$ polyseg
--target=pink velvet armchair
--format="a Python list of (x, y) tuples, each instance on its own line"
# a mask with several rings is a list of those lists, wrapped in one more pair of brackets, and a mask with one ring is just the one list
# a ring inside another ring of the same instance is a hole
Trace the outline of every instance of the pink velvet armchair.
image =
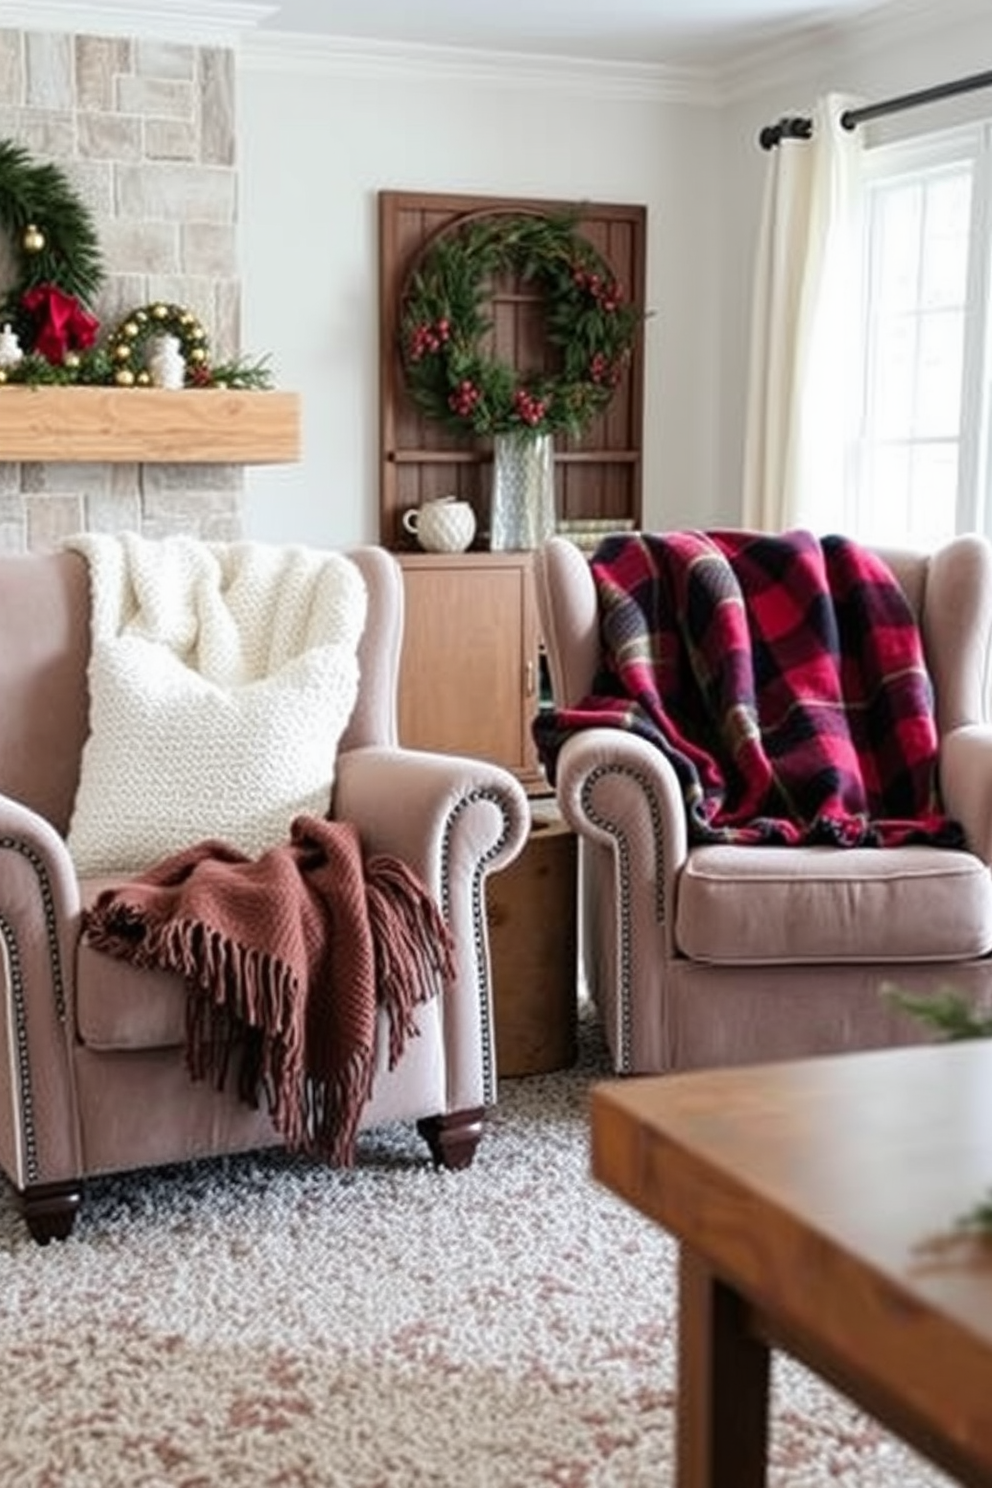
[[(15, 1189), (30, 1231), (41, 1242), (70, 1233), (86, 1177), (271, 1145), (279, 1141), (266, 1111), (240, 1103), (236, 1092), (189, 1081), (184, 1058), (184, 986), (177, 976), (139, 969), (95, 951), (81, 940), (81, 910), (105, 884), (79, 881), (65, 843), (88, 725), (89, 600), (85, 560), (69, 553), (0, 559), (0, 1166)], [(368, 592), (368, 617), (359, 648), (360, 692), (337, 755), (332, 815), (357, 824), (365, 850), (397, 855), (419, 874), (440, 905), (456, 944), (457, 980), (450, 994), (417, 1009), (418, 1032), (392, 1071), (381, 1053), (362, 1126), (416, 1120), (437, 1164), (458, 1167), (472, 1161), (486, 1108), (496, 1097), (493, 1013), (484, 896), (486, 876), (511, 862), (525, 842), (529, 821), (525, 792), (509, 773), (477, 760), (409, 752), (397, 747), (395, 702), (402, 623), (402, 585), (397, 563), (381, 548), (352, 551)]]
[[(903, 552), (884, 553), (918, 620), (935, 693), (940, 782), (945, 810), (965, 828), (965, 850), (916, 844), (889, 848), (694, 844), (689, 841), (684, 803), (672, 764), (649, 742), (617, 728), (586, 727), (566, 740), (557, 761), (556, 790), (561, 812), (580, 837), (584, 966), (617, 1072), (651, 1072), (788, 1058), (925, 1040), (934, 1035), (885, 995), (890, 988), (921, 997), (952, 990), (985, 1007), (992, 1001), (992, 730), (989, 720), (989, 667), (992, 656), (992, 546), (977, 536), (959, 538), (929, 556)], [(573, 707), (591, 691), (601, 645), (596, 590), (588, 560), (567, 540), (553, 537), (535, 556), (536, 593), (556, 706)]]

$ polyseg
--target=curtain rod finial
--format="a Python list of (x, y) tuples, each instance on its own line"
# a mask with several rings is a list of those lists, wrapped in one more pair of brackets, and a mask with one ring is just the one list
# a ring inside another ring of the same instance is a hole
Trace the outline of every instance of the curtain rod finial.
[(774, 148), (785, 138), (807, 140), (812, 137), (813, 129), (812, 120), (803, 116), (783, 116), (775, 124), (766, 126), (760, 131), (759, 142), (762, 148), (768, 150)]

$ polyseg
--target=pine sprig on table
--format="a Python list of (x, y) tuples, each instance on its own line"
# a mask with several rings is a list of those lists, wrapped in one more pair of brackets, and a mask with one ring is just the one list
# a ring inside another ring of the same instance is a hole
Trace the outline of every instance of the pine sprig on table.
[(914, 1016), (929, 1024), (950, 1041), (992, 1037), (992, 1017), (977, 1015), (962, 996), (951, 992), (945, 992), (932, 997), (916, 997), (902, 993), (897, 989), (887, 989), (886, 994), (892, 1002)]
[[(887, 988), (884, 993), (893, 1003), (932, 1026), (949, 1042), (992, 1037), (992, 1017), (984, 1017), (975, 1013), (964, 998), (954, 992), (946, 991), (933, 997), (915, 997), (901, 992), (896, 988)], [(992, 1187), (983, 1198), (957, 1220), (956, 1226), (959, 1230), (979, 1236), (992, 1238)]]
[(960, 1217), (957, 1223), (958, 1229), (973, 1234), (992, 1237), (992, 1188), (990, 1188), (983, 1199), (976, 1204), (972, 1209)]

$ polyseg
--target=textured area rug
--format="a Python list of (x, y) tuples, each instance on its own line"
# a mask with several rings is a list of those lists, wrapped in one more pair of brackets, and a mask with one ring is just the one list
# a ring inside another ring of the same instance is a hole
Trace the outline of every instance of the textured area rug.
[[(589, 1084), (607, 1071), (593, 1022), (583, 1017), (580, 1065), (563, 1074), (502, 1082), (499, 1103), (472, 1170), (436, 1174), (414, 1132), (393, 1127), (362, 1138), (358, 1170), (337, 1173), (271, 1153), (92, 1183), (71, 1240), (41, 1250), (27, 1237), (6, 1193), (0, 1199), (0, 1348), (4, 1365), (0, 1484), (28, 1488), (414, 1488), (614, 1488), (662, 1488), (673, 1483), (674, 1247), (668, 1238), (589, 1180), (586, 1110)], [(943, 1488), (948, 1481), (792, 1362), (775, 1360), (772, 1488)]]

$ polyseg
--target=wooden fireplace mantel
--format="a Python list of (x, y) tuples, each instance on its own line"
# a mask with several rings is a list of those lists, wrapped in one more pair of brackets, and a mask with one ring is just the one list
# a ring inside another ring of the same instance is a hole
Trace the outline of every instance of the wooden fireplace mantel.
[(83, 386), (31, 386), (22, 384), (0, 387), (0, 462), (103, 462), (252, 464), (294, 462), (300, 458), (299, 394), (267, 390), (112, 388)]

